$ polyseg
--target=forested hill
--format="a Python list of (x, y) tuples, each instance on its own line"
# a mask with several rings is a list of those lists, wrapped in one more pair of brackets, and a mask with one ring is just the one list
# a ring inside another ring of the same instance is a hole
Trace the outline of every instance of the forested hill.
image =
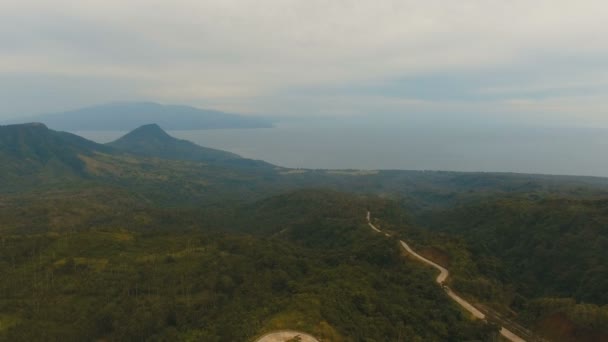
[(92, 142), (73, 134), (54, 131), (39, 123), (17, 125), (0, 126), (0, 189), (21, 189), (60, 183), (80, 178), (86, 173), (85, 164), (80, 156), (91, 156), (98, 152), (111, 153), (112, 148)]
[[(417, 263), (403, 258), (396, 244), (372, 233), (363, 223), (366, 204), (383, 207), (386, 201), (326, 191), (300, 191), (258, 201), (227, 219), (237, 224), (233, 231), (216, 231), (213, 208), (194, 210), (146, 208), (110, 210), (112, 193), (103, 192), (90, 197), (69, 198), (80, 205), (78, 209), (56, 211), (56, 201), (39, 201), (37, 210), (26, 206), (6, 218), (4, 223), (21, 227), (36, 226), (36, 231), (19, 230), (3, 236), (0, 254), (0, 340), (17, 341), (53, 340), (70, 341), (97, 340), (135, 340), (251, 341), (265, 332), (278, 329), (296, 329), (306, 331), (326, 341), (440, 341), (491, 340), (497, 336), (496, 327), (468, 319), (432, 282), (435, 273)], [(113, 203), (119, 208), (128, 208), (129, 199), (116, 192), (121, 201)], [(69, 226), (83, 219), (84, 225)], [(39, 218), (50, 213), (49, 220)]]
[(488, 202), (468, 205), (442, 213), (435, 213), (429, 222), (433, 227), (465, 236), (473, 243), (474, 251), (482, 255), (499, 257), (510, 279), (515, 279), (527, 285), (521, 288), (522, 294), (560, 297), (569, 295), (580, 301), (597, 303), (601, 305), (608, 304), (608, 258), (608, 199), (580, 200), (560, 198), (538, 200), (518, 199), (498, 199)]
[[(26, 194), (30, 192), (59, 191), (66, 189), (80, 189), (86, 192), (88, 187), (95, 186), (117, 187), (143, 196), (159, 204), (175, 206), (186, 203), (221, 202), (227, 197), (244, 199), (276, 192), (280, 185), (271, 183), (266, 179), (277, 174), (274, 167), (264, 163), (241, 158), (226, 152), (208, 149), (172, 138), (159, 129), (149, 135), (136, 133), (133, 137), (144, 136), (143, 145), (149, 143), (158, 151), (169, 154), (172, 145), (181, 160), (172, 160), (140, 154), (93, 142), (70, 133), (54, 131), (42, 124), (0, 125), (0, 192), (15, 194)], [(184, 156), (188, 147), (192, 153), (190, 160)], [(123, 142), (131, 141), (132, 136)]]
[[(444, 211), (434, 211), (419, 220), (436, 231), (447, 232), (453, 235), (464, 237), (470, 247), (476, 266), (483, 278), (469, 279), (457, 284), (463, 290), (477, 297), (501, 303), (521, 313), (521, 318), (529, 324), (534, 325), (548, 336), (565, 341), (592, 341), (608, 338), (608, 202), (605, 198), (587, 199), (552, 197), (544, 199), (525, 196), (495, 199), (463, 205)], [(500, 288), (508, 289), (502, 294)]]
[(94, 151), (108, 152), (110, 148), (103, 146), (70, 133), (53, 131), (47, 128), (44, 124), (38, 123), (28, 123), (30, 124), (0, 126), (0, 152), (3, 156), (12, 158), (16, 161), (44, 163), (54, 159), (61, 160), (66, 160), (71, 159), (78, 154), (90, 154)]
[(238, 155), (229, 152), (203, 147), (188, 141), (174, 138), (168, 134), (157, 124), (147, 124), (136, 129), (115, 141), (107, 144), (108, 146), (135, 154), (148, 157), (154, 157), (172, 160), (182, 160), (213, 163), (220, 165), (239, 167), (250, 167), (265, 168), (272, 170), (275, 166), (261, 161), (246, 159)]
[[(288, 169), (262, 164), (225, 152), (205, 148), (173, 138), (156, 125), (142, 127), (110, 145), (103, 145), (35, 123), (0, 127), (0, 275), (0, 333), (16, 341), (38, 340), (41, 332), (58, 340), (168, 340), (241, 341), (270, 329), (299, 328), (336, 341), (365, 340), (486, 340), (495, 334), (495, 327), (469, 322), (433, 283), (433, 271), (402, 259), (391, 240), (372, 235), (363, 218), (370, 209), (384, 230), (406, 235), (423, 254), (449, 262), (452, 288), (546, 333), (569, 327), (557, 340), (595, 340), (606, 335), (606, 241), (608, 180), (603, 178), (481, 173)], [(414, 225), (430, 227), (425, 232)]]

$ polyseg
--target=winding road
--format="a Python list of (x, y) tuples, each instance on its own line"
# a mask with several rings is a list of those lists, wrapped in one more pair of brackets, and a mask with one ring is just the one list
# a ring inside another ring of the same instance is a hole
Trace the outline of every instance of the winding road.
[[(450, 288), (445, 285), (445, 281), (449, 276), (449, 271), (445, 268), (429, 260), (418, 254), (403, 240), (399, 240), (402, 247), (410, 254), (421, 261), (439, 270), (440, 272), (436, 279), (437, 283), (442, 286), (450, 298), (451, 298), (467, 311), (473, 315), (476, 319), (486, 319), (486, 315), (476, 308), (471, 304), (453, 292)], [(500, 331), (500, 334), (510, 341), (515, 342), (527, 342), (503, 326)], [(384, 234), (385, 236), (390, 237), (390, 234), (384, 232), (372, 224), (371, 219), (371, 214), (368, 210), (367, 215), (367, 222), (370, 228), (376, 232)]]

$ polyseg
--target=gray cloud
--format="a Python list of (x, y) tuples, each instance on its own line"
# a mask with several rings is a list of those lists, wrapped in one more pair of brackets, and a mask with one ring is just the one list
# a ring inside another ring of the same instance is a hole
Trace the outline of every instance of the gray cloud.
[(0, 99), (6, 105), (0, 108), (0, 116), (6, 117), (67, 108), (97, 102), (133, 99), (144, 99), (187, 104), (252, 113), (283, 115), (341, 115), (413, 112), (446, 113), (474, 112), (485, 115), (535, 121), (585, 122), (608, 125), (605, 105), (608, 47), (604, 42), (608, 36), (608, 5), (603, 1), (536, 0), (447, 2), (441, 1), (270, 0), (164, 1), (53, 1), (23, 0), (0, 3)]

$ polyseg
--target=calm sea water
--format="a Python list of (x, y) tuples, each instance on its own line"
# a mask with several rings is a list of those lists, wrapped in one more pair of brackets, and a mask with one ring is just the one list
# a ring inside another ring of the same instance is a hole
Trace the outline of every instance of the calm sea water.
[[(552, 128), (499, 125), (469, 125), (425, 123), (414, 124), (403, 122), (327, 120), (318, 122), (284, 123), (270, 129), (247, 129), (184, 131), (173, 131), (168, 133), (176, 137), (189, 140), (203, 146), (226, 150), (250, 158), (264, 160), (278, 165), (297, 168), (367, 169), (446, 170), (459, 171), (490, 171), (582, 175), (608, 176), (608, 130), (581, 128)], [(126, 132), (74, 132), (96, 142), (109, 142), (119, 137)]]

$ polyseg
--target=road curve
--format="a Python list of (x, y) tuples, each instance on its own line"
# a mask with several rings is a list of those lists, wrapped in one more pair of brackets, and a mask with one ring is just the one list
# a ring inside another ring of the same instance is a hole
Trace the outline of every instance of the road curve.
[(423, 262), (428, 264), (436, 268), (440, 271), (440, 274), (437, 276), (436, 281), (438, 284), (443, 285), (443, 284), (449, 275), (449, 271), (443, 267), (421, 256), (412, 250), (407, 243), (401, 240), (400, 242), (402, 246), (403, 246), (405, 250)]
[(254, 342), (284, 342), (294, 338), (299, 337), (301, 342), (319, 342), (319, 340), (308, 334), (296, 331), (286, 330), (279, 331), (275, 331), (264, 335), (256, 340)]
[[(476, 319), (484, 319), (487, 317), (483, 313), (468, 302), (456, 294), (444, 284), (449, 275), (449, 271), (445, 268), (429, 260), (418, 254), (403, 240), (399, 240), (402, 247), (409, 253), (416, 258), (425, 263), (432, 266), (440, 271), (440, 272), (435, 281), (444, 288), (449, 297), (459, 304), (462, 307), (473, 315)], [(527, 342), (503, 326), (500, 331), (500, 334), (512, 342)], [(371, 214), (368, 210), (367, 215), (367, 222), (370, 228), (376, 232), (383, 233), (387, 236), (391, 236), (387, 233), (385, 233), (372, 224), (371, 219)]]

